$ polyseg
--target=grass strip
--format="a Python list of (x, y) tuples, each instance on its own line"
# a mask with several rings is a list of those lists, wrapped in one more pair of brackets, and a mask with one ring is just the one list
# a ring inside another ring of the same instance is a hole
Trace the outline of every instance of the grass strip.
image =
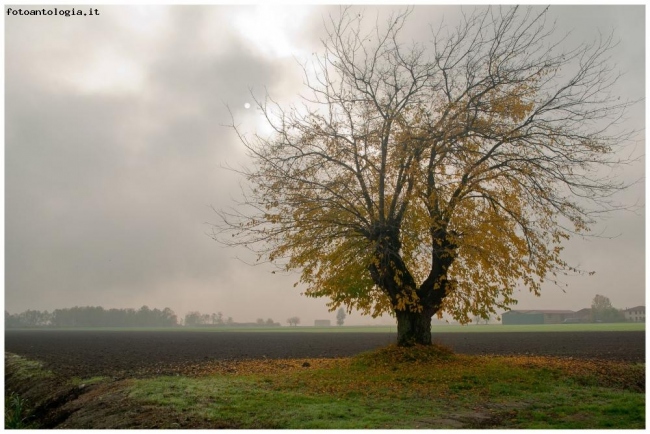
[(300, 429), (449, 428), (577, 428), (581, 429), (612, 428), (645, 428), (645, 366), (624, 363), (539, 357), (457, 356), (441, 346), (404, 348), (393, 346), (347, 359), (269, 360), (222, 363), (206, 365), (194, 376), (170, 376), (136, 380), (130, 384), (129, 397), (144, 405), (163, 408), (197, 421), (204, 427), (261, 429), (266, 428)]

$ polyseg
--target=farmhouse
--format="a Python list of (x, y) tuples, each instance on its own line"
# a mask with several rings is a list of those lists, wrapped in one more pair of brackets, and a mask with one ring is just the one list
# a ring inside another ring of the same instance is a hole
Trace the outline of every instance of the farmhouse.
[(623, 311), (626, 320), (633, 322), (645, 322), (645, 306), (635, 306), (637, 307), (630, 308)]
[(579, 321), (577, 322), (586, 323), (592, 322), (592, 317), (591, 308), (584, 308), (575, 312), (574, 317)]
[(314, 322), (314, 326), (317, 327), (327, 327), (331, 326), (331, 321), (329, 320), (315, 320)]
[(564, 322), (567, 318), (575, 318), (575, 312), (570, 310), (511, 310), (502, 314), (502, 324), (507, 325), (538, 324), (556, 324)]

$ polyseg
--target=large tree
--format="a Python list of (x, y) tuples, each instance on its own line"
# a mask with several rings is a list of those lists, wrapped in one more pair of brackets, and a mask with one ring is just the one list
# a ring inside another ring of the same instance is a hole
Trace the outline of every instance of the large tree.
[(463, 324), (473, 316), (485, 317), (514, 303), (513, 288), (523, 284), (538, 296), (544, 279), (554, 280), (558, 274), (572, 269), (561, 257), (562, 243), (575, 233), (587, 232), (595, 213), (614, 208), (609, 196), (623, 187), (598, 170), (621, 163), (614, 151), (628, 136), (613, 129), (630, 102), (617, 99), (610, 91), (618, 77), (606, 62), (613, 45), (610, 36), (570, 50), (561, 50), (559, 41), (552, 42), (554, 28), (546, 25), (546, 9), (478, 8), (449, 32), (433, 31), (431, 44), (406, 43), (400, 39), (411, 11), (403, 11), (365, 32), (363, 18), (347, 9), (327, 22), (322, 52), (303, 65), (307, 93), (301, 106), (283, 107), (266, 97), (255, 101), (275, 132), (268, 137), (246, 136), (232, 123), (254, 164), (243, 172), (249, 186), (237, 208), (218, 211), (221, 220), (212, 236), (225, 243), (248, 246), (259, 254), (259, 260), (269, 260), (288, 270), (297, 269), (308, 296), (330, 298), (331, 311), (343, 305), (376, 316), (389, 311), (397, 317), (399, 345), (431, 344), (431, 317), (446, 312)]

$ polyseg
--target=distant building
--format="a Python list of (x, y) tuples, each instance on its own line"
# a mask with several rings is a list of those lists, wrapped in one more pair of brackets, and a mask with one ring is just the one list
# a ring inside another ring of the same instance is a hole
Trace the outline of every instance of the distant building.
[(329, 320), (315, 320), (314, 322), (314, 326), (317, 327), (327, 327), (331, 326), (331, 321)]
[(580, 323), (589, 323), (592, 321), (592, 317), (591, 308), (584, 308), (574, 313), (574, 318), (578, 319)]
[(563, 323), (566, 319), (575, 317), (575, 312), (570, 310), (511, 310), (502, 314), (502, 324), (507, 325), (541, 324), (556, 324)]
[(636, 322), (645, 322), (645, 306), (637, 306), (632, 308), (624, 310), (623, 312), (627, 321)]

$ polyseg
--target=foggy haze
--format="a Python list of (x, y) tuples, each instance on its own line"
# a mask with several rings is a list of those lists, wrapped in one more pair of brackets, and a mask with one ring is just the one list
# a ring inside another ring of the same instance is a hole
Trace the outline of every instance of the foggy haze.
[[(222, 166), (246, 164), (243, 146), (227, 125), (230, 121), (227, 104), (237, 124), (249, 133), (267, 131), (248, 89), (261, 98), (265, 92), (282, 103), (291, 102), (304, 88), (299, 62), (320, 51), (323, 18), (339, 7), (295, 6), (97, 6), (100, 16), (71, 17), (49, 16), (7, 16), (5, 7), (5, 309), (12, 313), (89, 305), (107, 308), (171, 307), (180, 318), (189, 311), (220, 312), (240, 323), (269, 317), (285, 326), (287, 317), (300, 316), (301, 325), (312, 325), (315, 319), (336, 319), (336, 312), (327, 312), (327, 300), (301, 297), (302, 286), (293, 286), (299, 275), (272, 274), (273, 267), (246, 265), (254, 260), (246, 252), (221, 246), (206, 235), (217, 218), (212, 209), (233, 206), (241, 179)], [(572, 265), (597, 273), (593, 276), (567, 277), (565, 292), (549, 283), (537, 299), (523, 287), (514, 295), (520, 302), (513, 309), (578, 309), (589, 307), (596, 293), (609, 297), (614, 307), (623, 308), (645, 304), (645, 250), (644, 182), (639, 182), (616, 197), (621, 202), (640, 205), (638, 211), (613, 213), (591, 231), (603, 238), (575, 238), (566, 243), (565, 259)], [(620, 43), (612, 54), (611, 64), (625, 74), (614, 91), (627, 100), (645, 96), (645, 6), (551, 6), (549, 24), (557, 17), (557, 37), (571, 30), (568, 43), (589, 42), (613, 30)], [(420, 5), (408, 19), (405, 40), (430, 40), (429, 23), (436, 27), (442, 18), (453, 29), (461, 7)], [(623, 126), (628, 129), (645, 129), (644, 101), (634, 106)], [(345, 324), (394, 324), (390, 316), (374, 319), (354, 313), (346, 318)], [(644, 161), (617, 172), (622, 180), (629, 183), (644, 176)], [(366, 6), (358, 9), (373, 21), (378, 9), (383, 17), (391, 8)], [(644, 152), (645, 136), (642, 130), (637, 136), (637, 156)]]

